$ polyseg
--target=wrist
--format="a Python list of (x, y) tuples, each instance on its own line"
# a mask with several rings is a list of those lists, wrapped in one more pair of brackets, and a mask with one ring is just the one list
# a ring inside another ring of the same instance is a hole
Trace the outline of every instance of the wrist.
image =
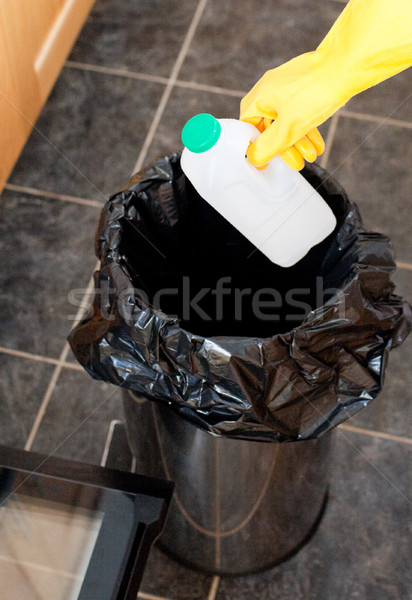
[(331, 107), (337, 107), (335, 110), (342, 106), (354, 95), (353, 84), (353, 78), (344, 57), (338, 58), (328, 53), (317, 49), (313, 54), (313, 77), (319, 90), (318, 94), (322, 94), (322, 89), (325, 96), (325, 102)]

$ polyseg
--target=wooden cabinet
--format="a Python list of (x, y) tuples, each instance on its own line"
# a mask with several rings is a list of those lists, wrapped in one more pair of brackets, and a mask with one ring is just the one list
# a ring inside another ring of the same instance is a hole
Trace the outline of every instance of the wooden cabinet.
[(24, 145), (72, 46), (95, 0), (0, 0), (0, 192), (3, 187)]

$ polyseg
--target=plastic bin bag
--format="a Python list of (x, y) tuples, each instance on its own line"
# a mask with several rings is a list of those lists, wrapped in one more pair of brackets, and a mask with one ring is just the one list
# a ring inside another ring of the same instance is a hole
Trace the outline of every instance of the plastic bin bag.
[(69, 342), (78, 361), (92, 377), (112, 383), (165, 404), (184, 419), (213, 434), (248, 440), (285, 442), (316, 438), (356, 413), (376, 397), (382, 387), (389, 351), (406, 339), (411, 327), (411, 307), (394, 292), (390, 276), (395, 268), (393, 251), (388, 237), (364, 230), (357, 207), (349, 201), (342, 187), (316, 164), (301, 172), (321, 194), (337, 216), (337, 229), (295, 266), (285, 270), (273, 264), (198, 195), (180, 169), (180, 154), (160, 159), (132, 178), (125, 188), (109, 199), (103, 208), (96, 236), (96, 252), (102, 265), (95, 275), (95, 295), (92, 310), (69, 335)]

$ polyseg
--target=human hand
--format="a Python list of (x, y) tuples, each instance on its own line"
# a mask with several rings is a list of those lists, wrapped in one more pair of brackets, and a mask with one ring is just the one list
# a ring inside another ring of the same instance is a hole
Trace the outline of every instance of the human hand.
[(297, 170), (303, 168), (305, 160), (312, 162), (325, 150), (325, 144), (317, 127), (337, 110), (344, 102), (341, 98), (337, 98), (332, 89), (325, 86), (319, 68), (317, 67), (315, 53), (306, 53), (272, 70), (266, 72), (253, 88), (241, 101), (240, 119), (252, 124), (263, 134), (248, 148), (248, 159), (255, 167), (262, 168), (276, 155), (280, 155), (289, 166)]
[(324, 150), (324, 143), (316, 128), (356, 94), (396, 74), (412, 65), (412, 13), (410, 0), (376, 0), (369, 2), (362, 0), (350, 0), (324, 39), (315, 51), (303, 54), (274, 69), (267, 71), (241, 102), (240, 119), (252, 123), (263, 133), (248, 149), (248, 159), (254, 166), (262, 168), (278, 153), (292, 168), (299, 169), (304, 166), (304, 159), (312, 161)]

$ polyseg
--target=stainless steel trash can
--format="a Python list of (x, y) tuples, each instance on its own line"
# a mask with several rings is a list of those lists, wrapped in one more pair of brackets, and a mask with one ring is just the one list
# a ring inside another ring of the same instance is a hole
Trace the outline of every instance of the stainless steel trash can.
[(331, 439), (331, 432), (316, 440), (278, 444), (233, 439), (213, 436), (199, 429), (175, 414), (168, 406), (125, 391), (124, 396), (125, 423), (130, 446), (136, 460), (136, 473), (171, 479), (176, 485), (168, 519), (159, 543), (164, 550), (190, 567), (218, 575), (240, 575), (267, 569), (291, 556), (308, 540), (318, 524), (326, 502), (328, 482), (328, 455)]

